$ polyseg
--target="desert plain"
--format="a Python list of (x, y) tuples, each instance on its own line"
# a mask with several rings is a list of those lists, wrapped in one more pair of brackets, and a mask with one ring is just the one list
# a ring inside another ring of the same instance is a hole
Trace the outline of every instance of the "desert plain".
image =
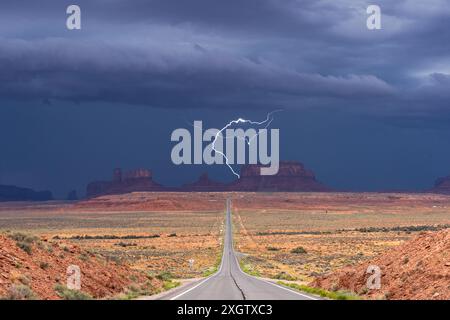
[(232, 216), (235, 249), (239, 252), (241, 267), (247, 272), (256, 276), (307, 285), (319, 277), (349, 265), (355, 265), (389, 251), (423, 232), (440, 230), (450, 228), (450, 196), (427, 193), (273, 193), (219, 192), (215, 193), (136, 192), (128, 194), (104, 196), (87, 200), (66, 202), (9, 202), (0, 204), (0, 234), (22, 233), (35, 236), (53, 245), (74, 246), (94, 255), (98, 255), (119, 265), (127, 265), (135, 272), (141, 272), (151, 276), (166, 274), (177, 280), (203, 277), (215, 272), (220, 259), (226, 198), (232, 199)]

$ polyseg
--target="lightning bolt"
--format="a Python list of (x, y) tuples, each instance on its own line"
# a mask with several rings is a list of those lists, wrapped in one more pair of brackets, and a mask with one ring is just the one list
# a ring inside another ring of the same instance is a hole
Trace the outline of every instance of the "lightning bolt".
[[(234, 175), (240, 178), (240, 175), (233, 169), (229, 163), (229, 160), (225, 154), (215, 148), (216, 141), (223, 131), (224, 131), (234, 124), (241, 124), (261, 125), (265, 125), (264, 129), (269, 127), (273, 120), (272, 114), (283, 110), (279, 109), (268, 113), (266, 119), (262, 121), (254, 121), (246, 119), (240, 118), (230, 121), (226, 126), (221, 129), (216, 133), (214, 141), (212, 143), (212, 150), (218, 153), (225, 159), (225, 163), (229, 168)], [(247, 139), (244, 136), (243, 140), (249, 145), (253, 139), (259, 135), (258, 133)], [(225, 139), (229, 137), (224, 136)], [(241, 137), (236, 137), (241, 139)]]

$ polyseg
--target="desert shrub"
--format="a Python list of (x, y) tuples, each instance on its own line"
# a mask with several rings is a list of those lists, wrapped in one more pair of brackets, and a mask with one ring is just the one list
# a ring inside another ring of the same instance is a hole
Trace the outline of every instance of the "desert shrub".
[(137, 246), (137, 243), (133, 243), (120, 241), (121, 242), (115, 243), (116, 246), (125, 247)]
[(124, 292), (123, 292), (117, 296), (113, 297), (113, 299), (126, 300), (135, 299), (139, 297), (140, 296), (146, 296), (154, 294), (160, 292), (160, 290), (155, 289), (155, 287), (151, 284), (152, 283), (148, 281), (145, 283), (140, 285), (136, 284), (132, 284), (127, 287)]
[(362, 298), (354, 293), (350, 292), (342, 291), (329, 291), (321, 288), (311, 287), (294, 283), (285, 283), (279, 280), (278, 284), (285, 286), (304, 292), (321, 296), (327, 298), (337, 300), (358, 300)]
[(203, 276), (206, 277), (207, 277), (217, 272), (218, 268), (214, 266), (210, 267), (205, 270), (204, 269)]
[(40, 262), (40, 268), (44, 270), (48, 269), (49, 265), (47, 262)]
[(281, 272), (277, 274), (272, 278), (282, 280), (293, 281), (297, 280), (297, 278), (285, 272)]
[(30, 243), (24, 242), (16, 242), (17, 246), (28, 254), (31, 255), (32, 251), (32, 245)]
[(96, 239), (105, 240), (124, 239), (122, 240), (131, 239), (145, 239), (158, 238), (161, 236), (158, 234), (154, 234), (152, 235), (127, 235), (123, 236), (111, 235), (77, 235), (65, 238), (57, 236), (54, 236), (53, 239), (62, 239), (81, 240), (92, 240)]
[(89, 255), (87, 253), (83, 253), (79, 255), (79, 259), (83, 261), (88, 261), (89, 259)]
[(53, 251), (52, 244), (50, 243), (46, 243), (42, 241), (37, 241), (37, 243), (36, 244), (39, 249), (47, 251), (48, 253), (52, 253)]
[(165, 290), (169, 290), (176, 287), (180, 285), (180, 282), (170, 280), (168, 281), (164, 281), (163, 283), (163, 287)]
[(44, 250), (45, 248), (45, 246), (43, 242), (42, 241), (38, 241), (37, 240), (36, 245), (39, 249)]
[(38, 298), (37, 297), (30, 287), (26, 285), (22, 284), (13, 284), (9, 289), (7, 294), (4, 299), (11, 300), (35, 300)]
[(108, 255), (107, 257), (106, 255), (106, 260), (109, 261), (116, 263), (117, 265), (121, 265), (123, 262), (120, 256), (114, 255)]
[(32, 244), (39, 239), (35, 236), (29, 235), (22, 233), (14, 233), (8, 236), (15, 241), (17, 246), (27, 253), (30, 254), (32, 253)]
[(90, 300), (93, 298), (88, 294), (78, 290), (74, 290), (70, 289), (63, 285), (59, 284), (58, 283), (55, 287), (55, 291), (59, 297), (65, 300)]
[(267, 235), (321, 235), (330, 234), (333, 232), (329, 231), (277, 231), (273, 232), (258, 232), (255, 234), (264, 236)]
[(363, 295), (368, 293), (368, 288), (365, 286), (363, 286), (358, 292), (359, 295)]
[(141, 295), (141, 291), (140, 287), (135, 284), (133, 284), (129, 286), (126, 291), (126, 299), (134, 299), (140, 296)]
[(250, 263), (246, 263), (245, 260), (246, 259), (241, 259), (239, 262), (241, 269), (243, 272), (249, 274), (253, 276), (259, 277), (260, 275), (259, 271), (252, 265)]
[(444, 224), (442, 225), (427, 225), (411, 226), (407, 226), (385, 227), (367, 227), (354, 229), (354, 231), (363, 232), (363, 233), (376, 232), (389, 232), (393, 231), (410, 233), (412, 232), (431, 231), (437, 231), (450, 228), (450, 224)]
[(147, 281), (145, 284), (139, 285), (135, 283), (128, 286), (125, 290), (125, 291), (118, 295), (119, 296), (114, 297), (114, 299), (125, 300), (135, 299), (139, 297), (140, 296), (146, 296), (154, 294), (157, 292), (151, 283)]
[(173, 275), (169, 272), (163, 272), (159, 274), (156, 277), (157, 279), (165, 281), (171, 281), (169, 280), (173, 279)]
[(130, 275), (129, 278), (131, 281), (136, 282), (137, 282), (138, 279), (137, 279), (136, 275)]
[(167, 236), (169, 237), (177, 237), (177, 234), (176, 233), (172, 233)]
[(22, 233), (14, 233), (8, 236), (13, 240), (20, 242), (23, 242), (32, 243), (38, 240), (38, 237)]
[(302, 248), (304, 247), (298, 246), (300, 247), (293, 248), (290, 252), (294, 254), (305, 254), (307, 253), (306, 249)]
[(276, 247), (274, 247), (270, 246), (266, 248), (268, 251), (279, 251), (280, 249)]

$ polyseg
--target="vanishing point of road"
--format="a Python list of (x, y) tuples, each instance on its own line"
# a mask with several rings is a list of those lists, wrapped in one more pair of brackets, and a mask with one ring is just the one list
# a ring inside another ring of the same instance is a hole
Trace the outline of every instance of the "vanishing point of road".
[(231, 216), (231, 202), (227, 199), (226, 208), (226, 216), (225, 233), (223, 253), (220, 267), (218, 272), (206, 278), (189, 284), (180, 288), (175, 289), (160, 297), (160, 299), (181, 300), (317, 300), (319, 298), (295, 291), (272, 282), (246, 274), (240, 268), (233, 246)]

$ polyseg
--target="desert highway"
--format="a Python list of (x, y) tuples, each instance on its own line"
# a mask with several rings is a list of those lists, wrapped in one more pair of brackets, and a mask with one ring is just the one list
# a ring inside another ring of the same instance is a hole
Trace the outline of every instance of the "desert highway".
[(317, 300), (318, 298), (292, 290), (268, 281), (248, 275), (241, 270), (233, 246), (231, 216), (231, 201), (227, 199), (226, 208), (226, 215), (225, 232), (223, 254), (221, 264), (217, 273), (205, 279), (190, 284), (181, 288), (176, 289), (161, 297), (161, 299), (180, 300)]

